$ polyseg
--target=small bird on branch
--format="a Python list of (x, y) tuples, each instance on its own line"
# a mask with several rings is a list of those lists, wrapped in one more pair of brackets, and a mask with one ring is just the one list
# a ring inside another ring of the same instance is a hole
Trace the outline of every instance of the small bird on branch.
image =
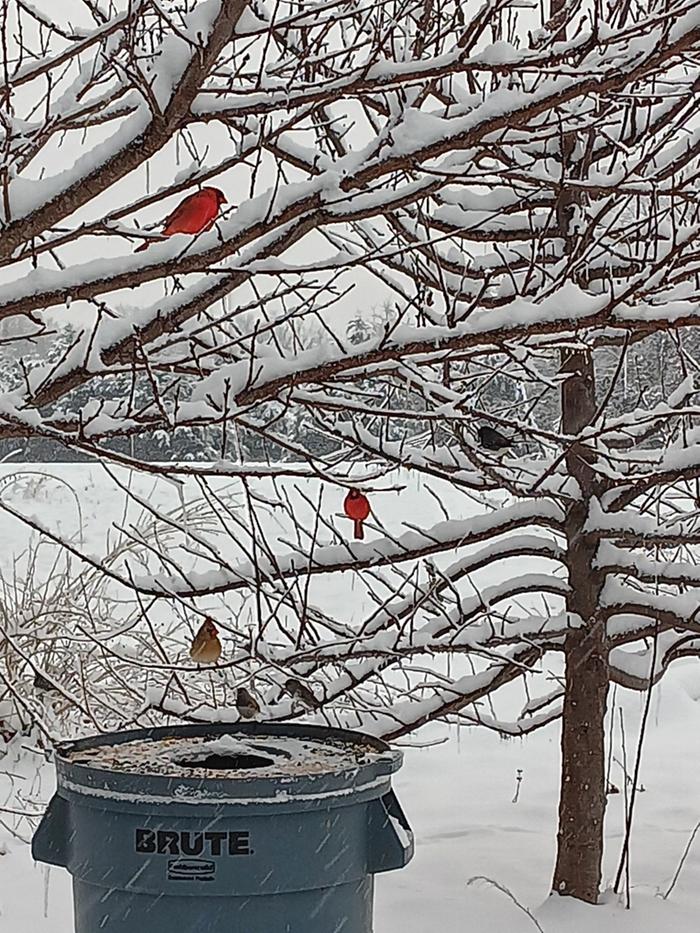
[(319, 701), (309, 687), (296, 678), (288, 678), (285, 682), (284, 687), (285, 691), (292, 697), (300, 700), (303, 705), (310, 709), (315, 709), (320, 705)]
[(218, 631), (214, 623), (210, 618), (206, 618), (195, 635), (190, 648), (190, 656), (192, 660), (198, 663), (216, 663), (220, 658), (222, 651), (221, 643), (218, 637)]
[(346, 515), (354, 521), (354, 539), (364, 539), (364, 534), (363, 522), (368, 518), (370, 512), (370, 505), (367, 497), (356, 488), (351, 488), (348, 493), (344, 501), (344, 510)]
[(514, 441), (512, 437), (507, 437), (499, 431), (487, 425), (480, 425), (477, 430), (480, 444), (486, 449), (495, 453), (503, 453), (513, 447)]
[(55, 691), (55, 686), (39, 671), (35, 671), (33, 681), (33, 685), (36, 690), (43, 693), (48, 692)]
[[(217, 188), (206, 187), (201, 190), (185, 198), (163, 222), (162, 238), (166, 238), (178, 233), (196, 235), (211, 229), (218, 215), (221, 204), (227, 203), (224, 193)], [(147, 250), (154, 242), (160, 241), (148, 239), (136, 248), (136, 252)]]
[(245, 687), (239, 687), (237, 691), (236, 700), (236, 707), (241, 718), (246, 720), (255, 719), (260, 713), (260, 707), (257, 701)]
[(3, 720), (0, 720), (0, 737), (5, 743), (9, 743), (13, 739), (16, 734), (16, 730), (11, 729)]

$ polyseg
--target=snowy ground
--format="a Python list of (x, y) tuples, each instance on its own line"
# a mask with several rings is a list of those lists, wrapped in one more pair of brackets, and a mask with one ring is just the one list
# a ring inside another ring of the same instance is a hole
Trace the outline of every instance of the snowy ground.
[[(700, 814), (700, 664), (693, 661), (678, 666), (655, 693), (645, 748), (632, 845), (632, 911), (626, 911), (615, 896), (609, 895), (601, 907), (591, 908), (547, 896), (554, 855), (558, 759), (558, 730), (553, 726), (522, 740), (503, 740), (481, 729), (450, 730), (436, 725), (414, 737), (414, 741), (450, 740), (427, 748), (405, 748), (406, 762), (396, 781), (396, 790), (417, 834), (417, 853), (409, 868), (377, 878), (376, 933), (523, 933), (540, 928), (548, 933), (696, 933), (700, 911), (700, 832), (670, 897), (662, 900)], [(69, 878), (63, 871), (33, 864), (27, 847), (2, 825), (27, 833), (27, 823), (2, 810), (17, 808), (23, 798), (46, 800), (51, 793), (51, 768), (38, 768), (36, 755), (25, 748), (13, 747), (0, 763), (0, 932), (65, 933), (72, 932)], [(80, 495), (85, 526), (93, 535), (106, 516), (120, 514), (116, 502), (106, 509), (96, 472), (74, 466), (69, 478)], [(622, 796), (610, 796), (605, 876), (608, 883), (614, 874), (622, 836)], [(635, 749), (642, 697), (617, 691), (615, 705), (624, 707), (628, 749)], [(534, 916), (529, 916), (504, 893), (484, 881), (467, 884), (473, 876), (486, 876), (509, 890)], [(49, 515), (56, 501), (52, 495), (37, 503), (34, 511)], [(64, 524), (72, 521), (67, 497), (63, 498), (65, 512), (53, 517)], [(9, 540), (19, 549), (23, 534), (7, 527)], [(621, 789), (624, 781), (619, 765), (613, 764), (612, 779)], [(621, 754), (617, 737), (613, 749), (616, 758)], [(8, 562), (10, 551), (5, 548), (0, 559)]]

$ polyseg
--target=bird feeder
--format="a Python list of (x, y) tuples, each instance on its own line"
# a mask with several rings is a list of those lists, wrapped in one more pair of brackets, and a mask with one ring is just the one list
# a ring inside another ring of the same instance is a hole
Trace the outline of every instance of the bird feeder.
[(378, 739), (354, 732), (317, 727), (251, 722), (234, 725), (183, 726), (126, 732), (84, 739), (59, 746), (56, 753), (57, 790), (32, 842), (36, 860), (67, 868), (73, 878), (75, 933), (341, 933), (372, 933), (373, 875), (406, 865), (413, 853), (413, 836), (391, 786), (391, 775), (401, 766), (402, 756)]

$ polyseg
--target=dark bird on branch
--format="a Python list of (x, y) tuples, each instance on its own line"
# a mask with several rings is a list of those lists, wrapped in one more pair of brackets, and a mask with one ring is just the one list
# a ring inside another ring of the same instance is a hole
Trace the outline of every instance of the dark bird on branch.
[(344, 510), (346, 515), (354, 521), (354, 535), (355, 539), (364, 539), (364, 533), (363, 523), (370, 514), (370, 506), (367, 497), (356, 488), (351, 488), (344, 501)]
[[(178, 233), (196, 235), (211, 229), (218, 215), (221, 204), (227, 203), (225, 196), (218, 188), (206, 187), (201, 190), (185, 198), (163, 222), (162, 238), (166, 238)], [(158, 240), (147, 240), (135, 249), (142, 252)]]
[(13, 739), (16, 734), (16, 730), (11, 729), (7, 726), (3, 720), (0, 720), (0, 737), (5, 743), (9, 743)]
[(239, 714), (243, 719), (254, 719), (260, 712), (260, 707), (257, 701), (245, 687), (239, 687), (237, 691), (236, 700), (236, 707)]
[(53, 691), (57, 688), (39, 671), (35, 671), (33, 682), (34, 688), (41, 692), (48, 692)]
[(493, 452), (501, 453), (507, 450), (513, 446), (514, 442), (513, 437), (507, 437), (499, 431), (487, 425), (478, 426), (478, 435), (480, 444), (486, 449)]
[(320, 705), (318, 700), (310, 688), (295, 678), (288, 678), (285, 682), (284, 687), (285, 691), (292, 697), (300, 700), (308, 709), (315, 709)]

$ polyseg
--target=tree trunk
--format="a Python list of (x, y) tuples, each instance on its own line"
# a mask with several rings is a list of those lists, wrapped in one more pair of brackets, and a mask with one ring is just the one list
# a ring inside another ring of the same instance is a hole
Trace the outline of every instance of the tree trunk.
[(595, 626), (570, 633), (566, 641), (566, 694), (564, 704), (561, 745), (562, 761), (557, 842), (557, 856), (552, 889), (562, 895), (569, 895), (590, 903), (596, 903), (600, 889), (605, 805), (605, 776), (604, 722), (608, 684), (607, 651), (601, 627)]
[[(605, 713), (609, 679), (607, 637), (597, 612), (602, 580), (593, 567), (597, 540), (583, 533), (591, 497), (601, 492), (591, 461), (591, 452), (574, 443), (567, 455), (568, 471), (580, 487), (579, 499), (570, 507), (566, 524), (569, 577), (572, 591), (567, 603), (567, 609), (581, 619), (582, 627), (572, 629), (565, 641), (566, 678), (561, 740), (562, 756), (557, 857), (553, 881), (553, 891), (592, 903), (597, 901), (600, 886), (603, 849), (603, 829), (606, 800), (605, 787)], [(562, 355), (562, 372), (571, 373), (562, 390), (563, 431), (576, 436), (595, 416), (595, 379), (591, 355), (584, 350)]]
[[(562, 754), (556, 860), (552, 891), (591, 903), (597, 903), (600, 887), (604, 840), (604, 818), (606, 802), (605, 745), (605, 716), (609, 677), (607, 638), (604, 623), (598, 616), (599, 599), (603, 583), (601, 575), (593, 569), (597, 540), (583, 533), (592, 496), (601, 494), (602, 489), (592, 464), (594, 453), (575, 442), (566, 454), (567, 473), (578, 483), (579, 497), (569, 508), (566, 521), (567, 561), (571, 590), (566, 608), (580, 620), (581, 628), (572, 629), (566, 637), (564, 649), (566, 667), (561, 742)], [(575, 436), (594, 421), (596, 414), (595, 371), (592, 355), (584, 349), (561, 352), (561, 371), (569, 375), (561, 390), (562, 429), (566, 435)], [(564, 186), (557, 201), (557, 222), (568, 254), (575, 249), (575, 238), (571, 234), (570, 220), (580, 192)], [(577, 164), (573, 157), (577, 141), (574, 133), (561, 136), (561, 155), (563, 174), (579, 177), (586, 159)], [(566, 0), (550, 0), (550, 11), (558, 42), (566, 39)]]

